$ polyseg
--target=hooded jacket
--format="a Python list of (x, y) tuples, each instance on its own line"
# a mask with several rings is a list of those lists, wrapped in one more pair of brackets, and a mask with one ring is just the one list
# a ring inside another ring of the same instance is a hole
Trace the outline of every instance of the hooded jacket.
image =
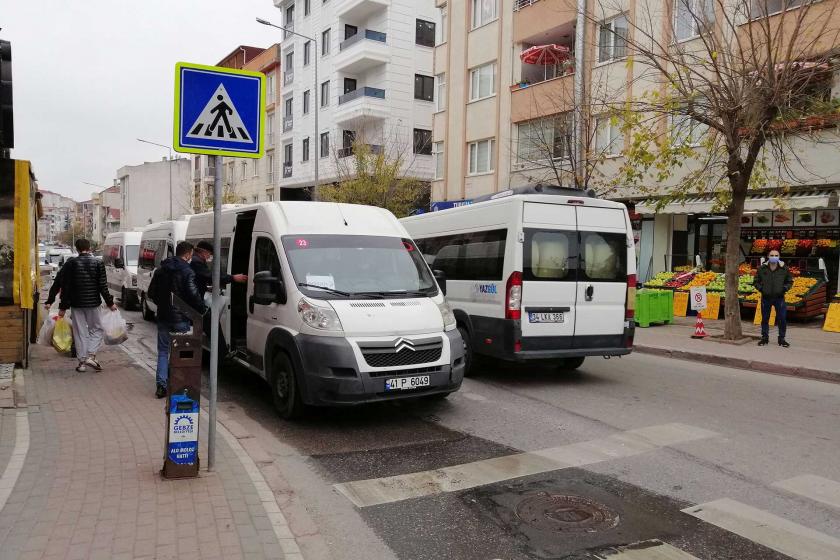
[[(174, 256), (163, 261), (159, 270), (155, 272), (155, 275), (162, 273), (165, 280), (163, 286), (168, 293), (176, 295), (198, 312), (202, 314), (206, 311), (202, 296), (196, 284), (195, 274), (189, 264), (180, 257)], [(168, 324), (188, 322), (189, 318), (182, 312), (173, 306), (169, 297), (159, 299), (158, 305), (158, 319)]]
[(107, 306), (113, 306), (113, 299), (107, 287), (106, 271), (103, 262), (89, 253), (83, 253), (70, 260), (62, 267), (61, 295), (60, 309), (79, 308), (90, 308), (99, 307), (103, 300)]
[(781, 261), (775, 270), (770, 269), (769, 264), (764, 264), (758, 269), (755, 280), (754, 285), (764, 299), (774, 299), (783, 298), (785, 294), (793, 285), (793, 276)]

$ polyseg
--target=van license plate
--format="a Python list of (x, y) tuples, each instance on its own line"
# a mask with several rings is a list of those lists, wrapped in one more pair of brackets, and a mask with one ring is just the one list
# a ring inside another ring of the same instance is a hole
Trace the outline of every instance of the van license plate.
[(534, 323), (564, 323), (564, 314), (560, 312), (530, 312), (529, 315), (529, 322)]
[(386, 379), (385, 384), (385, 391), (406, 390), (429, 386), (430, 384), (430, 376), (426, 375), (424, 376), (418, 376)]

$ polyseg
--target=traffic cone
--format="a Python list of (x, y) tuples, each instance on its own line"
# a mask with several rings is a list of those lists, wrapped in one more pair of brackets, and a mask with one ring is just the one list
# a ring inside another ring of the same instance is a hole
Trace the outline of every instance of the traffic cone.
[(692, 338), (697, 339), (702, 339), (707, 337), (708, 335), (705, 329), (704, 324), (702, 318), (701, 312), (698, 311), (697, 316), (695, 327), (695, 332)]

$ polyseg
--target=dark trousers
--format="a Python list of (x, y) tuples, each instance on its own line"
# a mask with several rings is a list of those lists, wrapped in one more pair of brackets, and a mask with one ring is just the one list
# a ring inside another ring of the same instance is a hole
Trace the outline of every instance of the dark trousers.
[(784, 340), (786, 336), (786, 305), (784, 297), (776, 298), (766, 298), (762, 297), (761, 302), (761, 315), (762, 313), (761, 330), (762, 338), (766, 339), (769, 338), (769, 322), (772, 308), (776, 309), (776, 324), (778, 327), (778, 336), (779, 340)]

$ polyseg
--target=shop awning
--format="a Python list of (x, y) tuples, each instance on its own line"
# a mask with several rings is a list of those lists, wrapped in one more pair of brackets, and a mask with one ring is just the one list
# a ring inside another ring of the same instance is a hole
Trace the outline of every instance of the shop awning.
[[(674, 202), (666, 204), (662, 209), (656, 212), (656, 199), (646, 200), (636, 204), (635, 211), (640, 214), (709, 214), (715, 212), (715, 201), (708, 196), (691, 197), (683, 202)], [(837, 207), (840, 196), (840, 190), (824, 190), (804, 191), (792, 193), (782, 198), (785, 209), (795, 210), (818, 209)], [(745, 211), (770, 211), (779, 209), (774, 198), (756, 194), (749, 196), (745, 202)]]

